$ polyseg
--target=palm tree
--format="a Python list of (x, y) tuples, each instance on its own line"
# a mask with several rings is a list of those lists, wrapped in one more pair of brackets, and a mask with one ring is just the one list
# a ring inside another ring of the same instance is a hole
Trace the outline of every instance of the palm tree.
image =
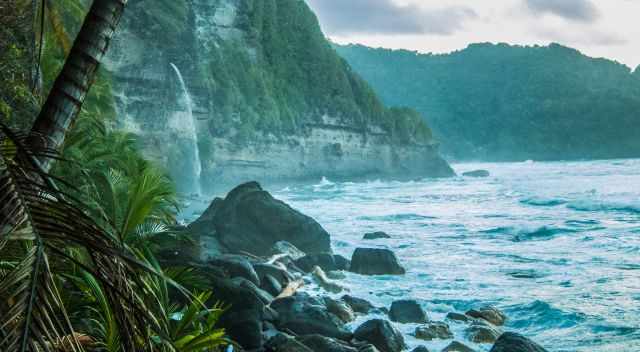
[[(96, 76), (98, 67), (107, 50), (128, 0), (94, 0), (84, 21), (79, 33), (72, 46), (69, 55), (48, 96), (29, 134), (29, 142), (33, 149), (41, 152), (47, 150), (57, 151), (62, 147), (66, 135), (70, 129), (79, 113), (88, 92)], [(41, 163), (44, 171), (48, 171), (51, 166), (52, 159), (41, 153), (42, 157)]]

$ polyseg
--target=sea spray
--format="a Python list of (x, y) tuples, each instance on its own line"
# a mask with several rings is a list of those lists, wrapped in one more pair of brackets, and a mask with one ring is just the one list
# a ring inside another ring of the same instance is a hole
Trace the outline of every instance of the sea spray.
[(191, 173), (193, 180), (192, 191), (197, 194), (201, 194), (200, 180), (202, 169), (200, 155), (198, 145), (198, 138), (195, 118), (193, 114), (193, 102), (191, 96), (188, 91), (181, 72), (175, 64), (169, 63), (177, 77), (181, 93), (179, 102), (185, 110), (174, 112), (169, 121), (169, 127), (182, 139), (186, 142), (185, 148), (189, 159), (189, 170), (186, 171)]

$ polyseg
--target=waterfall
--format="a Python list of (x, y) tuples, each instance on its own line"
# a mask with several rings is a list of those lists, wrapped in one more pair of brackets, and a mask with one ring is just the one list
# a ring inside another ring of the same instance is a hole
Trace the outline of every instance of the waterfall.
[[(183, 175), (191, 184), (189, 189), (195, 193), (201, 194), (200, 180), (202, 168), (199, 152), (197, 131), (195, 118), (193, 114), (193, 102), (191, 96), (188, 91), (182, 74), (175, 64), (169, 63), (177, 77), (181, 92), (180, 104), (183, 105), (184, 111), (175, 111), (169, 121), (169, 127), (177, 134), (179, 138), (178, 142), (188, 160), (180, 161), (186, 163), (187, 169), (183, 171), (192, 175)], [(178, 183), (184, 183), (184, 181), (178, 180)], [(183, 170), (175, 170), (180, 172)]]

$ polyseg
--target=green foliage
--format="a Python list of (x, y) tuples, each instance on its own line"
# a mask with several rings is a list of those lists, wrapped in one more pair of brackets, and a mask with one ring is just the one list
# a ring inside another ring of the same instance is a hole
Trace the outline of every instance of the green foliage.
[(438, 138), (443, 141), (443, 152), (460, 159), (516, 160), (636, 157), (640, 155), (640, 141), (637, 131), (640, 121), (640, 83), (638, 69), (632, 76), (628, 67), (608, 60), (589, 58), (575, 50), (558, 45), (525, 47), (502, 44), (474, 44), (464, 50), (445, 55), (420, 54), (401, 50), (374, 49), (356, 45), (336, 46), (338, 51), (380, 94), (387, 103), (414, 107), (427, 117)]
[[(427, 126), (404, 130), (405, 126), (424, 125), (423, 121), (402, 110), (389, 110), (384, 107), (368, 84), (352, 71), (348, 64), (338, 56), (321, 31), (317, 19), (304, 1), (292, 0), (266, 0), (260, 1), (242, 0), (236, 25), (248, 35), (242, 40), (224, 40), (211, 52), (207, 76), (211, 78), (207, 83), (213, 92), (212, 110), (217, 111), (221, 118), (212, 120), (210, 129), (222, 132), (232, 128), (238, 131), (238, 139), (249, 139), (256, 130), (277, 134), (292, 133), (308, 123), (317, 123), (325, 113), (352, 126), (364, 129), (371, 125), (382, 126), (393, 135), (393, 140), (402, 143), (418, 142), (425, 143), (427, 134), (413, 132), (428, 130)], [(395, 121), (406, 118), (414, 120), (408, 121)]]

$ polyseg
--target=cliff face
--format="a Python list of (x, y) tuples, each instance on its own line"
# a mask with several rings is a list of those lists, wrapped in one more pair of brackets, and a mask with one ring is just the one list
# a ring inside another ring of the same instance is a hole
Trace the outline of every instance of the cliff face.
[(111, 72), (120, 125), (139, 135), (145, 154), (169, 168), (181, 191), (195, 192), (249, 180), (264, 182), (299, 180), (324, 176), (346, 178), (365, 176), (450, 176), (451, 168), (439, 157), (429, 129), (416, 113), (405, 109), (386, 109), (373, 92), (334, 51), (321, 32), (314, 16), (303, 0), (131, 0), (105, 66)]

